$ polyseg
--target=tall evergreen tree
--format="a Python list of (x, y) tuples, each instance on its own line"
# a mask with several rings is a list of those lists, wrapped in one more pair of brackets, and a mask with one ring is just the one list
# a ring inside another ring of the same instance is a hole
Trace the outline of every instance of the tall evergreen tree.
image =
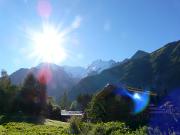
[(92, 95), (86, 94), (82, 94), (78, 95), (77, 99), (76, 99), (78, 104), (80, 105), (80, 108), (83, 112), (85, 110), (92, 98)]
[(20, 107), (23, 112), (31, 114), (38, 115), (44, 111), (46, 107), (46, 84), (43, 84), (38, 81), (32, 73), (29, 73), (27, 77), (24, 82), (20, 96)]
[(9, 89), (8, 88), (11, 84), (11, 83), (10, 79), (6, 70), (2, 70), (1, 73), (1, 78), (0, 83), (1, 87), (5, 90), (5, 89)]
[(15, 100), (15, 99), (19, 90), (17, 86), (13, 86), (11, 83), (10, 79), (6, 71), (4, 70), (1, 71), (0, 86), (0, 112), (3, 113), (8, 113), (12, 111), (14, 106), (13, 107)]
[(69, 105), (70, 107), (69, 103), (68, 98), (66, 90), (60, 100), (60, 105), (61, 109), (65, 109), (65, 110), (69, 109)]

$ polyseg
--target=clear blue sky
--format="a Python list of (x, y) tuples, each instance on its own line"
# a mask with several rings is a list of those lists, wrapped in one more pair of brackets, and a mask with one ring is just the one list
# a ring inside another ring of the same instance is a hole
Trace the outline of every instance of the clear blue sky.
[(68, 52), (67, 58), (58, 65), (86, 66), (94, 60), (99, 59), (107, 60), (112, 59), (119, 61), (132, 56), (137, 50), (143, 50), (148, 52), (152, 52), (167, 43), (173, 41), (180, 40), (180, 0), (49, 0), (49, 4), (50, 10), (48, 15), (42, 15), (38, 9), (39, 0), (0, 0), (0, 69), (6, 69), (10, 74), (19, 68), (36, 66), (41, 61), (36, 61), (35, 58), (32, 59), (28, 57), (31, 52), (27, 49), (31, 46), (26, 30), (28, 29), (39, 30), (42, 26), (42, 22), (45, 20), (56, 26), (61, 24), (62, 27), (67, 28), (79, 17), (78, 27), (75, 29), (66, 36), (67, 40), (66, 45), (63, 46)]

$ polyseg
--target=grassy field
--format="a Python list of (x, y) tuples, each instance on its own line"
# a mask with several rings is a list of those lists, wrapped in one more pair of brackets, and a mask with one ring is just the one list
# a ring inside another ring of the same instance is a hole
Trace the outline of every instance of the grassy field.
[[(39, 124), (35, 124), (24, 122), (11, 122), (4, 124), (0, 125), (0, 135), (68, 135), (69, 131), (69, 123), (58, 121), (46, 119), (45, 123), (41, 125)], [(145, 133), (141, 131), (139, 133), (139, 131), (135, 133), (129, 132), (129, 129), (128, 129), (122, 125), (114, 122), (115, 123), (111, 123), (103, 124), (103, 123), (95, 125), (93, 124), (87, 125), (86, 123), (85, 125), (83, 124), (82, 132), (79, 134), (84, 135), (105, 135), (107, 134), (122, 135), (126, 134), (131, 135), (139, 134), (137, 135), (144, 135)]]
[(45, 120), (43, 124), (35, 124), (27, 122), (21, 122), (9, 121), (1, 124), (0, 127), (0, 135), (67, 135), (72, 133), (72, 129), (78, 130), (78, 134), (85, 135), (109, 135), (107, 134), (122, 135), (127, 134), (131, 135), (134, 134), (143, 135), (146, 133), (142, 129), (135, 132), (130, 132), (132, 131), (123, 124), (124, 123), (118, 122), (100, 123), (96, 124), (88, 123), (78, 123), (77, 124), (78, 120), (75, 120), (73, 125), (69, 123), (65, 122), (58, 121), (54, 120), (46, 119)]
[[(47, 119), (46, 118), (43, 124), (32, 123), (25, 121), (27, 122), (21, 122), (13, 121), (12, 119), (10, 120), (0, 124), (0, 135), (67, 135), (73, 133), (77, 133), (81, 135), (145, 135), (149, 132), (151, 134), (162, 134), (162, 132), (158, 129), (149, 128), (145, 127), (139, 127), (138, 129), (134, 130), (131, 129), (127, 127), (124, 123), (118, 122), (97, 123), (86, 123), (78, 121), (78, 119), (74, 119), (73, 121), (69, 121), (70, 123), (53, 120)], [(171, 134), (176, 134), (175, 132), (171, 132)]]
[(0, 125), (0, 135), (37, 135), (35, 134), (42, 135), (60, 135), (66, 135), (68, 131), (69, 124), (68, 123), (52, 120), (46, 119), (45, 123), (41, 125), (42, 124), (35, 124), (23, 122), (11, 122), (4, 124)]

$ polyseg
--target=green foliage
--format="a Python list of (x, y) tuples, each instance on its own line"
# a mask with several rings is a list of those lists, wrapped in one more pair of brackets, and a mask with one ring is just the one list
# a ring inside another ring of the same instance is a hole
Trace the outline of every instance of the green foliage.
[(75, 134), (80, 134), (81, 132), (81, 119), (78, 117), (75, 116), (71, 117), (69, 121), (70, 125), (70, 133)]
[(46, 135), (55, 135), (53, 134), (60, 135), (67, 135), (68, 133), (66, 125), (65, 127), (61, 124), (51, 125), (53, 124), (46, 125), (48, 124), (42, 125), (37, 125), (29, 123), (21, 122), (11, 122), (9, 123), (8, 123), (4, 125), (0, 125), (0, 135), (8, 135), (6, 134), (11, 135), (11, 134), (14, 135), (30, 135), (28, 134), (37, 135), (41, 134)]
[(46, 117), (52, 119), (60, 120), (61, 118), (61, 111), (60, 107), (56, 105), (48, 104), (47, 107)]
[[(81, 122), (80, 118), (75, 117), (77, 118), (72, 118), (70, 124), (68, 123), (52, 120), (46, 119), (46, 121), (42, 124), (37, 124), (22, 122), (9, 122), (2, 125), (0, 125), (0, 135), (26, 135), (32, 134), (33, 135), (37, 135), (41, 134), (46, 135), (66, 135), (71, 134), (90, 135), (137, 135), (156, 134), (161, 135), (166, 134), (158, 128), (159, 127), (154, 128), (143, 126), (145, 127), (140, 127), (134, 130), (131, 129), (123, 123), (121, 122), (116, 122), (98, 123), (94, 124)], [(176, 132), (170, 132), (168, 134), (176, 135)], [(72, 129), (74, 129), (78, 132), (72, 132)]]
[(102, 122), (112, 121), (116, 121), (121, 120), (119, 121), (124, 121), (128, 120), (130, 116), (131, 110), (133, 108), (133, 104), (129, 97), (124, 96), (116, 95), (113, 93), (114, 89), (114, 87), (109, 86), (107, 87), (106, 87), (99, 93), (95, 96), (93, 98), (89, 105), (87, 110), (86, 111), (87, 117), (90, 121), (95, 122), (104, 121)]
[(80, 122), (76, 123), (76, 130), (79, 131), (73, 134), (88, 135), (125, 135), (123, 134), (130, 135), (146, 135), (147, 133), (147, 128), (145, 127), (139, 128), (135, 130), (133, 130), (126, 126), (124, 123), (120, 122), (116, 122), (98, 123), (94, 124), (90, 123), (85, 123)]
[(47, 118), (60, 120), (61, 118), (61, 108), (57, 105), (56, 104), (54, 99), (52, 98), (54, 97), (48, 97), (47, 103), (46, 116)]
[(17, 95), (19, 91), (19, 88), (16, 86), (12, 85), (9, 77), (6, 71), (3, 70), (1, 74), (0, 83), (0, 113), (8, 113), (13, 111), (14, 105), (15, 100)]
[(138, 129), (136, 129), (136, 130), (132, 132), (132, 134), (139, 135), (149, 134), (148, 133), (148, 129), (145, 125), (144, 127), (142, 127)]
[(11, 82), (9, 77), (6, 71), (4, 70), (2, 70), (1, 73), (1, 77), (0, 86), (4, 89), (8, 89), (9, 87), (10, 85), (11, 87)]
[(40, 116), (42, 117), (38, 116), (37, 118), (37, 116), (27, 115), (20, 113), (13, 113), (15, 114), (11, 113), (9, 114), (7, 114), (0, 117), (0, 124), (5, 124), (11, 122), (23, 122), (34, 123), (38, 124), (36, 123), (40, 124), (44, 123), (44, 117)]
[(60, 105), (61, 109), (65, 110), (69, 109), (70, 105), (70, 102), (69, 102), (67, 93), (66, 90), (60, 100)]
[(75, 111), (80, 110), (79, 103), (78, 105), (77, 101), (73, 101), (71, 104), (70, 109), (71, 111)]
[[(24, 117), (22, 115), (23, 113), (27, 115), (38, 116), (46, 116), (49, 118), (56, 119), (60, 119), (61, 117), (61, 110), (55, 103), (52, 98), (48, 98), (48, 102), (47, 100), (46, 93), (46, 84), (42, 83), (40, 79), (36, 79), (34, 75), (32, 73), (28, 74), (27, 78), (26, 78), (22, 87), (21, 88), (16, 86), (12, 85), (8, 75), (7, 76), (7, 72), (3, 70), (1, 74), (0, 83), (0, 112), (1, 114), (5, 114), (9, 113), (14, 115), (18, 114), (23, 117), (22, 118), (18, 118), (17, 121), (20, 120), (25, 121)], [(8, 121), (7, 117), (2, 120)], [(13, 118), (14, 122), (15, 121), (17, 120)]]
[(19, 97), (18, 96), (19, 102), (19, 109), (25, 113), (29, 114), (38, 115), (44, 113), (44, 112), (46, 108), (46, 84), (41, 83), (40, 81), (36, 79), (32, 73), (30, 73), (25, 80), (21, 91)]
[(97, 125), (93, 128), (92, 133), (92, 134), (97, 135), (109, 135), (116, 131), (119, 131), (119, 134), (126, 134), (131, 131), (130, 130), (130, 129), (126, 127), (124, 123), (116, 122), (109, 122), (107, 123), (101, 123), (95, 124)]
[(88, 123), (82, 122), (80, 126), (81, 133), (79, 134), (86, 135), (93, 135), (92, 132), (92, 131), (95, 126), (94, 124), (90, 123)]
[(105, 105), (105, 101), (103, 100), (98, 100), (98, 99), (94, 97), (90, 103), (88, 109), (86, 110), (87, 118), (93, 122), (100, 121), (105, 121), (107, 119), (106, 114)]
[(87, 107), (92, 98), (92, 95), (86, 94), (80, 94), (79, 96), (78, 94), (77, 100), (76, 98), (78, 105), (79, 103), (80, 109), (80, 110), (84, 111)]

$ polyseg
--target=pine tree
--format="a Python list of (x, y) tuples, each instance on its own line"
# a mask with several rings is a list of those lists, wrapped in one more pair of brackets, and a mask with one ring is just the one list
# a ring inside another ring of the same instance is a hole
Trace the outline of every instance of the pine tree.
[(24, 82), (20, 96), (20, 106), (21, 110), (25, 113), (31, 114), (38, 115), (43, 112), (46, 108), (46, 84), (41, 84), (35, 77), (31, 72), (27, 77)]
[(69, 109), (69, 103), (68, 98), (66, 90), (60, 100), (60, 105), (61, 109), (65, 109), (65, 110)]

